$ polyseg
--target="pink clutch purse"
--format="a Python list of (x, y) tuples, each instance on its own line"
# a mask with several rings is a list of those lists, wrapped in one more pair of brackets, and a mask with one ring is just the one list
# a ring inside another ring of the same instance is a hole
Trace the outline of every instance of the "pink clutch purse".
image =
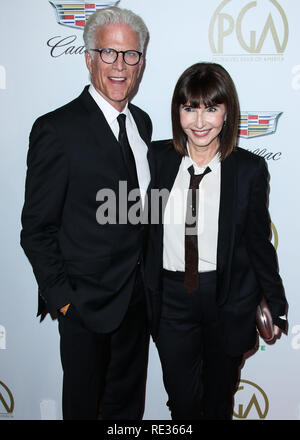
[(271, 341), (274, 337), (274, 333), (273, 322), (271, 314), (264, 297), (261, 301), (257, 308), (256, 315), (256, 323), (257, 329), (261, 338), (266, 342), (271, 342)]

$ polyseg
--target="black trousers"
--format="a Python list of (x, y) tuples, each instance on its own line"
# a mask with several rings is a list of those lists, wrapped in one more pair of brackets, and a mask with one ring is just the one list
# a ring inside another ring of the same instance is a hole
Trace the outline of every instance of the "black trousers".
[(232, 419), (233, 405), (233, 396), (237, 386), (239, 375), (239, 368), (243, 357), (231, 357), (224, 352), (222, 341), (222, 328), (219, 318), (219, 314), (216, 302), (216, 272), (199, 273), (199, 288), (190, 295), (185, 289), (183, 283), (184, 273), (164, 271), (162, 310), (160, 325), (156, 343), (162, 366), (164, 384), (169, 398), (168, 404), (173, 419), (199, 420), (203, 419), (224, 420)]
[(138, 273), (135, 289), (127, 312), (121, 324), (114, 332), (107, 334), (95, 334), (85, 327), (76, 309), (71, 305), (66, 315), (59, 316), (59, 323), (61, 358), (63, 370), (63, 420), (140, 420), (143, 416), (145, 396), (145, 388), (148, 357), (149, 335), (142, 281)]

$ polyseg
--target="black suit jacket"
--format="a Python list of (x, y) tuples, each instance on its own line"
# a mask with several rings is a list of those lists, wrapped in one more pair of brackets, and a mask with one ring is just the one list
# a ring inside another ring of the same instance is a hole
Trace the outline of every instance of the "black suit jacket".
[[(96, 213), (100, 203), (95, 199), (99, 189), (108, 188), (118, 194), (119, 181), (128, 181), (128, 176), (119, 145), (101, 111), (89, 93), (87, 86), (79, 97), (62, 107), (37, 119), (33, 126), (30, 137), (24, 207), (22, 214), (21, 244), (32, 266), (39, 288), (39, 307), (38, 314), (49, 312), (54, 315), (61, 307), (69, 303), (75, 305), (87, 326), (96, 331), (107, 332), (117, 327), (125, 313), (133, 288), (135, 271), (143, 249), (145, 226), (141, 225), (119, 224), (100, 225), (96, 219)], [(141, 137), (149, 145), (152, 132), (152, 125), (149, 116), (136, 106), (129, 104), (129, 108), (135, 120)], [(128, 192), (132, 189), (129, 181)], [(118, 218), (118, 195), (117, 197), (117, 214)]]
[[(276, 253), (270, 240), (271, 234), (270, 221), (267, 204), (268, 184), (268, 173), (264, 159), (245, 150), (238, 148), (221, 163), (221, 187), (218, 228), (217, 265), (217, 296), (221, 321), (224, 327), (224, 343), (227, 351), (232, 354), (240, 354), (252, 349), (256, 341), (256, 308), (262, 296), (266, 298), (274, 320), (281, 328), (285, 328), (285, 322), (278, 317), (285, 314), (287, 304), (281, 279), (278, 273)], [(146, 260), (146, 278), (150, 315), (152, 323), (152, 333), (155, 339), (159, 318), (162, 289), (163, 223), (163, 206), (158, 216), (157, 224), (151, 225)], [(171, 191), (182, 158), (168, 141), (157, 141), (152, 144), (149, 156), (150, 166), (152, 177), (151, 190), (164, 188)]]

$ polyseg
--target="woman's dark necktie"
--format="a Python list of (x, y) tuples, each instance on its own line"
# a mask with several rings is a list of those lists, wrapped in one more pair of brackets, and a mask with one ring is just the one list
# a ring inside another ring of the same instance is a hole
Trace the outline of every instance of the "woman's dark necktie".
[(198, 175), (194, 175), (194, 167), (192, 164), (188, 169), (190, 176), (190, 183), (187, 201), (187, 206), (185, 228), (185, 268), (184, 285), (187, 291), (190, 293), (196, 290), (198, 286), (198, 239), (197, 235), (198, 211), (199, 198), (197, 195), (197, 191), (199, 188), (200, 183), (204, 176), (211, 171), (208, 166), (203, 173)]

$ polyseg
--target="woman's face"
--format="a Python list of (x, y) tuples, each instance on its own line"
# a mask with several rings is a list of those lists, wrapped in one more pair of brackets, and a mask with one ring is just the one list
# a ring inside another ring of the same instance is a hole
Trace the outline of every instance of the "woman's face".
[(218, 151), (219, 147), (219, 135), (223, 127), (224, 122), (226, 119), (226, 108), (225, 104), (217, 104), (210, 107), (205, 107), (202, 103), (199, 108), (193, 108), (188, 103), (180, 106), (180, 120), (181, 126), (188, 138), (189, 148), (196, 151), (213, 150)]

